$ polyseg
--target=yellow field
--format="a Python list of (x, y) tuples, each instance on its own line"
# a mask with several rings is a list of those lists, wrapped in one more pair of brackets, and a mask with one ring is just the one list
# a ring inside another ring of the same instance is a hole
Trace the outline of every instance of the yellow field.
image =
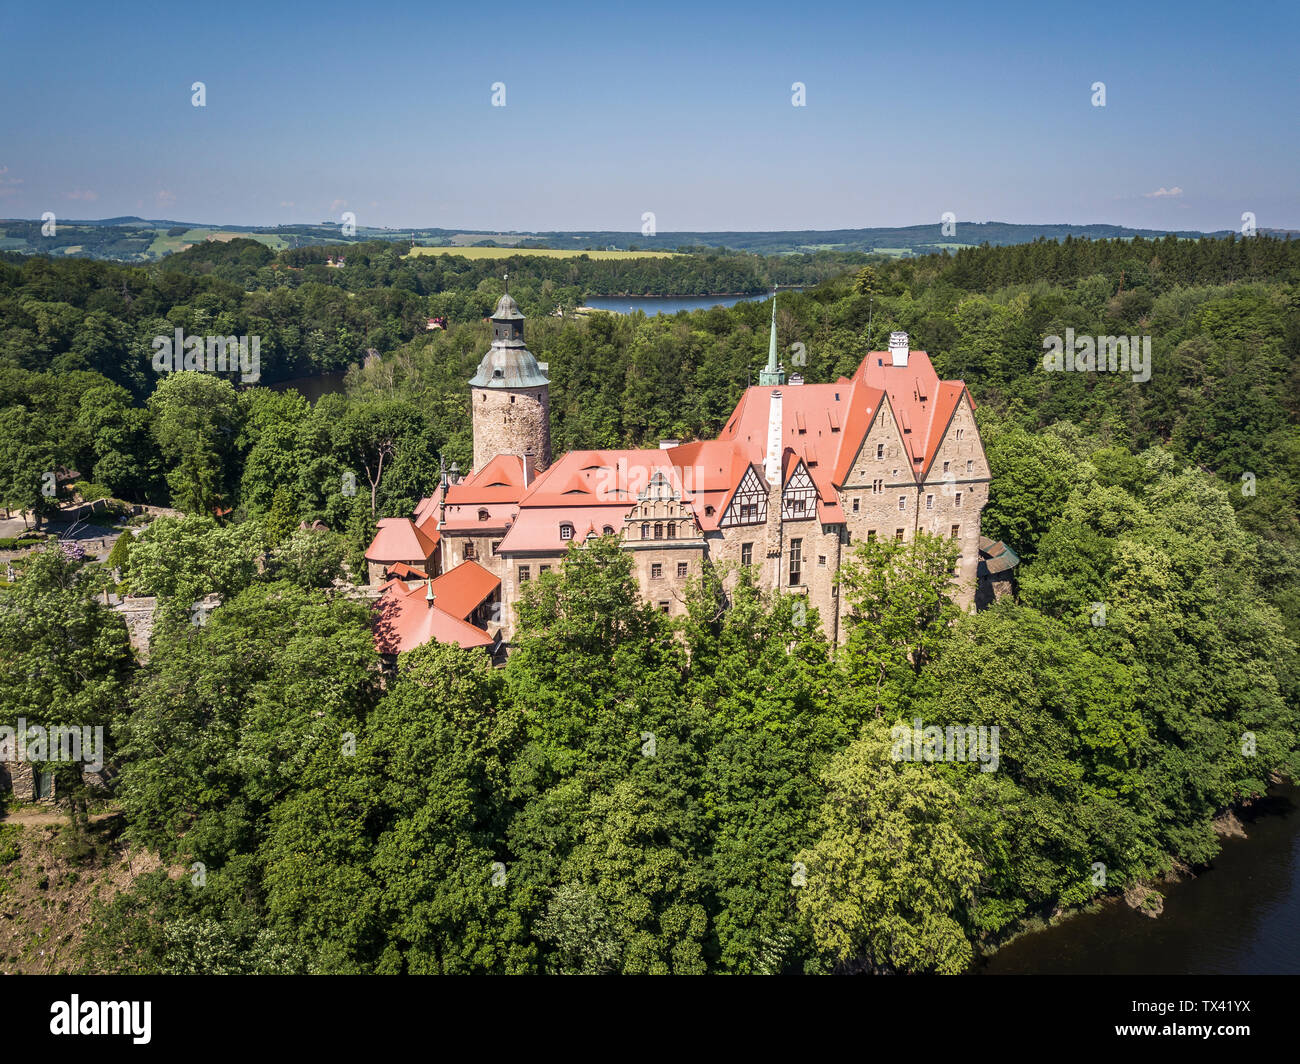
[(574, 249), (525, 249), (478, 247), (418, 246), (411, 249), (407, 256), (448, 255), (458, 255), (473, 259), (503, 259), (517, 255), (536, 256), (554, 258), (571, 258), (586, 255), (593, 259), (637, 259), (667, 257), (677, 257), (677, 253), (650, 251), (610, 251), (606, 250), (586, 251)]

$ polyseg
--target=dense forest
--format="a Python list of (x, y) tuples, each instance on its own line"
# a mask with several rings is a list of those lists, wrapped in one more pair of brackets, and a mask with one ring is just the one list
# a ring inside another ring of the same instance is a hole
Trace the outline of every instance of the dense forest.
[[(155, 520), (115, 559), (129, 588), (159, 596), (160, 614), (147, 664), (133, 660), (119, 616), (99, 604), (107, 569), (48, 549), (27, 555), (20, 580), (0, 596), (0, 717), (106, 726), (126, 836), (170, 864), (98, 910), (82, 963), (89, 969), (152, 972), (697, 972), (964, 971), (978, 954), (1053, 912), (1214, 857), (1214, 818), (1300, 769), (1300, 244), (1265, 237), (1046, 242), (868, 264), (817, 255), (790, 262), (792, 281), (767, 259), (510, 260), (510, 287), (529, 315), (528, 346), (550, 366), (555, 451), (714, 435), (767, 353), (767, 303), (660, 317), (554, 316), (605, 285), (676, 286), (694, 276), (813, 286), (778, 298), (777, 326), (786, 360), (809, 380), (836, 380), (899, 328), (972, 391), (994, 478), (982, 528), (1021, 554), (1017, 597), (974, 615), (952, 607), (946, 542), (865, 543), (840, 576), (852, 609), (849, 643), (833, 656), (816, 623), (798, 623), (789, 598), (741, 586), (725, 602), (717, 573), (694, 586), (688, 618), (674, 623), (639, 601), (627, 556), (608, 540), (573, 549), (565, 566), (532, 583), (508, 665), (433, 644), (408, 653), (386, 682), (375, 669), (367, 607), (333, 588), (381, 516), (404, 513), (434, 484), (439, 456), (469, 464), (468, 378), (489, 341), (482, 317), (499, 295), (501, 262), (401, 259), (391, 247), (349, 246), (345, 270), (324, 267), (325, 248), (272, 252), (248, 241), (202, 247), (149, 268), (39, 258), (0, 264), (0, 504), (43, 514), (42, 472), (77, 469), (83, 493), (174, 505), (185, 516)], [(261, 336), (265, 380), (350, 366), (346, 392), (316, 402), (209, 373), (154, 374), (150, 340), (173, 331)], [(1045, 373), (1043, 339), (1065, 333), (1151, 336), (1150, 380), (1112, 372)], [(998, 726), (1001, 765), (895, 760), (892, 726)], [(191, 604), (210, 593), (223, 601), (203, 625), (192, 623)], [(84, 797), (71, 777), (61, 793), (76, 813)], [(423, 330), (432, 314), (449, 316), (447, 330)]]
[[(340, 223), (292, 224), (273, 226), (219, 226), (129, 217), (94, 220), (59, 220), (51, 233), (43, 221), (0, 218), (0, 251), (136, 262), (158, 261), (186, 246), (211, 238), (224, 239), (234, 235), (276, 248), (296, 248), (381, 241), (395, 244), (509, 246), (585, 250), (613, 248), (663, 251), (696, 250), (706, 252), (729, 250), (772, 256), (823, 250), (860, 253), (925, 254), (959, 246), (1001, 246), (1038, 240), (1144, 238), (1159, 238), (1164, 232), (1113, 225), (1028, 224), (956, 221), (951, 228), (941, 224), (833, 230), (777, 231), (667, 231), (648, 235), (639, 231), (551, 231), (514, 235), (479, 231), (428, 227), (381, 229), (358, 225), (351, 236), (343, 237)], [(1173, 231), (1174, 237), (1223, 236), (1224, 232), (1203, 234), (1192, 231)]]

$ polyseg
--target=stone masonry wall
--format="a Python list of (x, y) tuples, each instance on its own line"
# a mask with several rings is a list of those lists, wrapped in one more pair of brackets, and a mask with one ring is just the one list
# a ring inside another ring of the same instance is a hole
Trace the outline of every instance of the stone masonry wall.
[(520, 389), (471, 388), (474, 451), (472, 464), (475, 470), (481, 469), (497, 455), (505, 454), (522, 456), (531, 449), (540, 469), (551, 464), (548, 387)]

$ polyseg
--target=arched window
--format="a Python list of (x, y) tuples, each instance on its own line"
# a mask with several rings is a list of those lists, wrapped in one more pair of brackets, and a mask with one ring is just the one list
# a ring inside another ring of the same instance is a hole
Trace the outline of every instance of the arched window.
[(605, 525), (602, 530), (602, 534), (611, 536), (615, 534), (613, 527), (609, 525)]
[(490, 512), (486, 509), (478, 509), (478, 521), (485, 522), (490, 519)]
[(565, 541), (571, 540), (574, 535), (574, 528), (572, 524), (566, 523), (562, 523), (560, 526), (560, 538)]
[(670, 522), (667, 526), (667, 538), (675, 540), (677, 527), (675, 522)]
[(664, 527), (662, 522), (656, 522), (654, 526), (654, 537), (656, 540), (664, 538)]
[(643, 540), (650, 538), (650, 525), (644, 522), (641, 526), (641, 536)]

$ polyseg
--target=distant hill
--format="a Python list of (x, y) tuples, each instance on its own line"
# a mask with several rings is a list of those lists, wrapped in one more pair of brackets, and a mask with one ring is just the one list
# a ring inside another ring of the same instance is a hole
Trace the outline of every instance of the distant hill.
[[(953, 235), (944, 236), (938, 223), (905, 227), (759, 232), (665, 232), (650, 236), (628, 231), (499, 232), (436, 228), (392, 229), (357, 226), (355, 233), (344, 237), (338, 224), (328, 223), (266, 227), (206, 224), (125, 216), (107, 219), (59, 221), (54, 236), (42, 236), (40, 220), (0, 220), (0, 252), (109, 259), (126, 262), (150, 262), (208, 240), (228, 240), (236, 236), (250, 237), (276, 250), (380, 240), (429, 246), (551, 248), (562, 250), (663, 251), (725, 249), (769, 255), (831, 250), (874, 253), (893, 256), (919, 255), (986, 243), (992, 246), (1028, 243), (1038, 239), (1159, 237), (1171, 232), (1180, 237), (1225, 236), (1229, 230), (1207, 233), (1191, 230), (1151, 230), (1104, 224), (1077, 225), (957, 222)], [(1300, 236), (1300, 231), (1260, 230), (1278, 235)]]

